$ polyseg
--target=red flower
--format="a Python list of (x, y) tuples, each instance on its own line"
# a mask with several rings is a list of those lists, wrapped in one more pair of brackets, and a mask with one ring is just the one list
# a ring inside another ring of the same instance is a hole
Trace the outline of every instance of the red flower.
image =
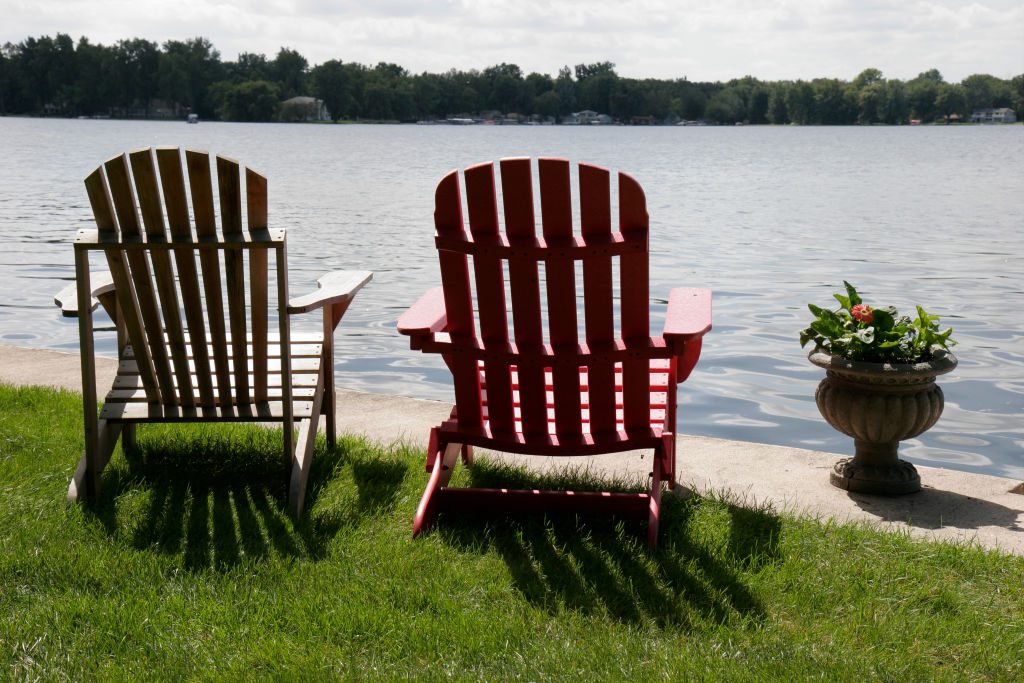
[(854, 318), (859, 321), (867, 324), (873, 322), (874, 317), (872, 308), (866, 304), (859, 304), (852, 307), (851, 313)]

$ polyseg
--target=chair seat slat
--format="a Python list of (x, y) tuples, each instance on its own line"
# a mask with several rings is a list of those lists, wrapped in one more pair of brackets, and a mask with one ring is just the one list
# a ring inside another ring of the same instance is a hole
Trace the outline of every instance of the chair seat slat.
[[(100, 417), (109, 421), (132, 422), (152, 422), (233, 421), (281, 421), (285, 415), (285, 403), (281, 401), (268, 401), (256, 403), (233, 404), (229, 406), (203, 407), (168, 406), (161, 404), (126, 402), (106, 402), (101, 410)], [(302, 419), (309, 418), (312, 412), (312, 401), (292, 401), (293, 419)]]

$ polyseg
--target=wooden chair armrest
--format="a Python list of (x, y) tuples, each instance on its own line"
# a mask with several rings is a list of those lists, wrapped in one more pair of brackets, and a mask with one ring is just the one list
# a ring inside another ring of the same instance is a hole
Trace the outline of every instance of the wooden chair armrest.
[[(98, 297), (114, 291), (114, 285), (112, 277), (108, 271), (91, 271), (89, 279), (92, 288), (90, 313), (95, 310), (99, 303)], [(62, 309), (62, 315), (66, 317), (78, 317), (79, 313), (78, 306), (77, 281), (68, 285), (55, 295), (54, 303)]]
[(677, 355), (676, 382), (682, 382), (687, 379), (698, 362), (701, 352), (703, 337), (712, 327), (711, 290), (696, 288), (678, 288), (670, 291), (670, 294), (663, 335), (666, 340), (673, 348)]
[(414, 337), (420, 337), (442, 331), (447, 327), (447, 321), (444, 297), (442, 286), (428, 290), (405, 312), (399, 318), (397, 328), (400, 333)]
[(372, 272), (366, 271), (337, 271), (326, 274), (317, 280), (318, 290), (293, 298), (289, 301), (288, 310), (289, 314), (305, 313), (326, 306), (350, 301), (360, 289), (372, 279)]
[(701, 337), (712, 329), (712, 298), (710, 290), (699, 288), (675, 288), (670, 293), (663, 334), (664, 338), (671, 342), (684, 342)]

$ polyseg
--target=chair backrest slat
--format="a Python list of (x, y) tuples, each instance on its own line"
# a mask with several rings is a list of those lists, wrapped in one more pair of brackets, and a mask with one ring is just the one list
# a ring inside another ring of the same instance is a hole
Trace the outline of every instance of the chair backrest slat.
[[(287, 301), (287, 282), (282, 273), (285, 251), (283, 239), (267, 232), (267, 182), (262, 175), (245, 169), (245, 212), (242, 206), (241, 167), (231, 159), (217, 158), (216, 197), (209, 155), (187, 150), (184, 161), (178, 148), (143, 149), (110, 159), (85, 180), (101, 240), (86, 246), (104, 250), (115, 284), (119, 304), (147, 400), (169, 408), (222, 407), (231, 415), (233, 404), (251, 413), (251, 403), (269, 401), (270, 372), (279, 373), (283, 384), (289, 376), (290, 356), (286, 310), (281, 315), (281, 343), (270, 360), (269, 333), (269, 251), (274, 250), (278, 272), (275, 306)], [(190, 188), (195, 229), (193, 235), (186, 184)], [(219, 199), (221, 229), (219, 237), (214, 203)], [(197, 268), (195, 253), (199, 252), (201, 268)], [(253, 308), (246, 306), (247, 289)], [(241, 226), (247, 216), (248, 231)]]
[[(150, 402), (164, 402), (173, 401), (176, 394), (166, 346), (163, 337), (163, 328), (155, 293), (153, 289), (150, 268), (143, 252), (135, 250), (127, 250), (126, 257), (139, 306), (143, 330), (136, 337), (144, 337), (149, 343), (136, 350), (136, 355), (147, 354), (151, 358), (160, 391), (159, 395), (149, 395)], [(135, 197), (126, 160), (123, 154), (107, 161), (104, 165), (122, 237), (133, 237), (141, 235)]]
[[(560, 347), (575, 349), (578, 343), (575, 263), (571, 258), (552, 256), (545, 260), (545, 266), (550, 343), (556, 350)], [(538, 167), (541, 196), (541, 207), (544, 237), (549, 243), (569, 240), (573, 237), (570, 163), (562, 159), (539, 159)], [(580, 374), (577, 368), (559, 366), (552, 369), (556, 431), (558, 435), (571, 436), (580, 434), (582, 427), (580, 384)]]
[[(231, 386), (225, 327), (225, 316), (223, 303), (219, 257), (216, 251), (202, 249), (199, 254), (203, 280), (203, 289), (206, 300), (207, 317), (209, 322), (209, 334), (218, 388)], [(216, 230), (210, 160), (208, 154), (190, 150), (185, 152), (197, 238), (216, 237)]]
[[(583, 261), (585, 327), (588, 346), (606, 344), (614, 340), (612, 263), (610, 256), (596, 255)], [(584, 239), (599, 239), (610, 237), (611, 231), (609, 174), (607, 170), (580, 163), (579, 170), (581, 233)], [(588, 364), (588, 393), (590, 412), (591, 433), (605, 433), (615, 430), (615, 381), (614, 364), (605, 361)]]
[[(251, 334), (253, 353), (254, 397), (255, 401), (265, 401), (268, 397), (267, 381), (268, 337), (268, 254), (266, 248), (255, 248), (249, 251), (250, 277), (250, 304)], [(246, 192), (248, 227), (251, 234), (267, 230), (267, 183), (266, 178), (250, 169), (246, 169)]]
[[(621, 317), (621, 337), (626, 340), (647, 338), (650, 334), (649, 307), (648, 220), (644, 193), (638, 183), (630, 176), (619, 173), (619, 229), (625, 239), (643, 241), (645, 249), (626, 252), (620, 259)], [(651, 422), (649, 361), (645, 359), (630, 359), (623, 362), (623, 390), (624, 426), (628, 430), (649, 428)]]
[[(527, 441), (546, 440), (551, 432), (561, 439), (573, 439), (588, 431), (597, 440), (612, 438), (621, 430), (649, 433), (652, 422), (651, 359), (664, 357), (664, 349), (650, 338), (648, 220), (643, 190), (629, 175), (618, 173), (618, 224), (613, 226), (611, 175), (605, 168), (579, 164), (579, 234), (574, 233), (571, 167), (565, 159), (540, 159), (537, 170), (543, 239), (538, 238), (531, 160), (517, 157), (500, 161), (504, 237), (500, 233), (494, 163), (481, 164), (464, 170), (469, 235), (464, 227), (458, 173), (444, 177), (436, 193), (435, 221), (452, 350), (444, 356), (455, 377), (457, 412), (462, 427), (472, 427), (481, 398), (476, 358), (483, 359), (488, 424), (496, 437), (517, 426)], [(545, 344), (541, 287), (546, 286), (549, 340)], [(474, 261), (475, 293), (470, 290), (468, 259)], [(582, 261), (582, 292), (577, 284), (577, 261)], [(509, 302), (506, 298), (503, 261), (507, 261)], [(480, 322), (479, 338), (474, 332), (474, 311)], [(616, 276), (621, 297), (616, 306)], [(514, 388), (518, 388), (518, 416), (516, 410)]]
[[(520, 347), (539, 347), (543, 342), (543, 337), (537, 260), (527, 257), (511, 256), (508, 263), (515, 342)], [(530, 159), (526, 158), (502, 159), (500, 165), (504, 214), (507, 239), (513, 246), (519, 242), (533, 244), (536, 235)], [(545, 369), (540, 363), (523, 363), (518, 364), (520, 407), (523, 432), (528, 434), (547, 433), (548, 429), (544, 374)]]
[[(250, 400), (250, 388), (248, 378), (247, 326), (245, 300), (245, 275), (243, 253), (239, 250), (226, 250), (224, 256), (234, 372), (233, 376), (235, 402), (246, 403)], [(230, 159), (217, 156), (217, 173), (220, 199), (222, 232), (225, 237), (242, 234), (240, 172), (238, 163)]]
[[(477, 254), (473, 260), (481, 338), (485, 346), (503, 348), (508, 344), (507, 318), (502, 263), (498, 256)], [(499, 238), (493, 164), (483, 164), (465, 170), (465, 182), (470, 230), (474, 240), (482, 242), (497, 242)], [(487, 360), (484, 364), (486, 382), (488, 417), (492, 431), (499, 434), (511, 433), (514, 428), (514, 412), (510, 366), (502, 361)]]
[[(194, 405), (191, 377), (182, 325), (174, 274), (169, 255), (166, 251), (153, 251), (151, 257), (157, 290), (160, 300), (160, 306), (167, 335), (170, 354), (178, 389), (173, 395), (177, 397), (181, 405), (188, 406)], [(147, 238), (163, 239), (167, 236), (156, 170), (151, 149), (133, 151), (129, 156), (137, 194)], [(164, 402), (169, 402), (165, 393)]]
[[(118, 304), (124, 320), (130, 344), (136, 349), (140, 349), (137, 359), (140, 377), (146, 394), (150, 401), (158, 401), (160, 395), (151, 358), (145, 350), (148, 344), (141, 318), (138, 300), (127, 265), (125, 251), (117, 249), (106, 249), (105, 253), (111, 275), (118, 293)], [(84, 180), (88, 195), (98, 229), (101, 235), (109, 238), (117, 236), (118, 231), (112, 197), (102, 168), (98, 168)]]
[[(439, 255), (440, 266), (445, 302), (448, 331), (454, 340), (472, 341), (475, 336), (467, 258), (464, 254), (442, 251)], [(464, 356), (450, 356), (445, 358), (453, 375), (459, 423), (462, 428), (479, 428), (482, 423), (479, 374), (475, 360)], [(465, 239), (458, 172), (453, 170), (439, 183), (435, 195), (435, 228), (439, 236)]]
[[(193, 249), (189, 247), (181, 247), (174, 250), (175, 263), (178, 271), (182, 302), (189, 331), (189, 341), (194, 361), (193, 366), (199, 391), (200, 405), (213, 409), (216, 403), (212, 380), (198, 276)], [(164, 147), (156, 149), (156, 155), (167, 214), (168, 226), (172, 238), (191, 241), (192, 237), (180, 149), (171, 147)]]

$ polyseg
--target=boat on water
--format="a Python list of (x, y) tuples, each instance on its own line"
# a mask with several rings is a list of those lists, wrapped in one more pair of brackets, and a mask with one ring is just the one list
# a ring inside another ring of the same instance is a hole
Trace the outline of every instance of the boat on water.
[(199, 120), (198, 114), (190, 113), (187, 117), (186, 121), (190, 124), (198, 124)]

